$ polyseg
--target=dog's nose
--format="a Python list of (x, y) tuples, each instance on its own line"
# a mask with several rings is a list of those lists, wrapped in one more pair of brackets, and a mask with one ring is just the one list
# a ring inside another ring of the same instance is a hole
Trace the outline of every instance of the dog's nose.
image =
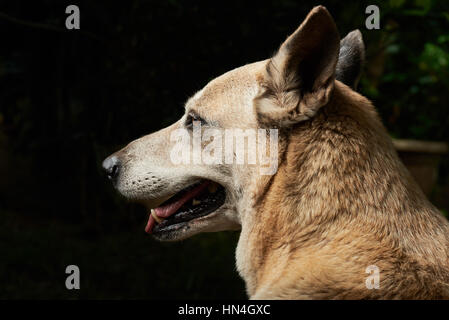
[(117, 156), (113, 155), (104, 160), (102, 164), (102, 166), (107, 176), (110, 180), (116, 180), (114, 179), (118, 176), (120, 169), (120, 162)]

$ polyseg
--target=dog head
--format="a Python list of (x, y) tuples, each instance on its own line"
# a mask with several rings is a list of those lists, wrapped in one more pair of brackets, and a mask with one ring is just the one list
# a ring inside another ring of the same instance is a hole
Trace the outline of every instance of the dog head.
[[(150, 211), (146, 230), (160, 240), (180, 240), (201, 232), (239, 229), (243, 218), (250, 211), (255, 185), (261, 176), (277, 174), (277, 146), (278, 130), (309, 119), (329, 101), (334, 86), (337, 70), (348, 85), (355, 87), (361, 67), (363, 49), (359, 31), (341, 43), (343, 52), (351, 52), (341, 55), (338, 69), (340, 41), (335, 23), (326, 9), (320, 6), (313, 9), (295, 32), (289, 36), (272, 58), (235, 69), (213, 80), (186, 102), (184, 115), (171, 126), (136, 140), (103, 161), (103, 167), (119, 192), (128, 199), (143, 203)], [(355, 45), (356, 50), (345, 50)], [(351, 64), (357, 64), (359, 68), (354, 68)], [(237, 150), (239, 142), (242, 149)]]

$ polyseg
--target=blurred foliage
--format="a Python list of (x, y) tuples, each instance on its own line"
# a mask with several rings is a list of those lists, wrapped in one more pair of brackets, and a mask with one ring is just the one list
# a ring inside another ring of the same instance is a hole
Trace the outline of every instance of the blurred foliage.
[(379, 32), (369, 32), (365, 38), (368, 49), (367, 75), (362, 79), (361, 92), (374, 101), (392, 135), (399, 138), (449, 141), (449, 116), (447, 109), (449, 102), (449, 96), (447, 92), (449, 85), (449, 5), (448, 1), (423, 0), (407, 1), (392, 0), (382, 3), (381, 20), (384, 24)]
[[(81, 12), (81, 31), (67, 31), (64, 27), (66, 2), (53, 0), (28, 1), (16, 0), (0, 4), (0, 168), (0, 247), (2, 254), (0, 272), (3, 276), (0, 297), (113, 298), (205, 298), (244, 297), (243, 285), (235, 270), (233, 252), (237, 235), (233, 233), (203, 235), (179, 244), (161, 244), (134, 234), (142, 231), (146, 216), (145, 210), (121, 199), (101, 174), (100, 163), (106, 156), (131, 140), (166, 126), (182, 115), (184, 101), (211, 79), (232, 68), (269, 57), (290, 32), (296, 29), (316, 1), (272, 0), (262, 2), (182, 0), (158, 1), (133, 0), (125, 2), (76, 0)], [(367, 49), (367, 62), (359, 90), (374, 102), (393, 137), (449, 141), (449, 70), (449, 2), (444, 0), (404, 0), (345, 2), (333, 0), (321, 2), (333, 15), (342, 36), (356, 28), (362, 31)], [(64, 265), (79, 262), (85, 272), (86, 288), (78, 293), (68, 293), (63, 287)], [(365, 30), (365, 7), (370, 4), (379, 5), (381, 15), (381, 30)], [(445, 212), (449, 209), (447, 202), (449, 167), (447, 157), (442, 166), (438, 189), (439, 197), (446, 201)]]

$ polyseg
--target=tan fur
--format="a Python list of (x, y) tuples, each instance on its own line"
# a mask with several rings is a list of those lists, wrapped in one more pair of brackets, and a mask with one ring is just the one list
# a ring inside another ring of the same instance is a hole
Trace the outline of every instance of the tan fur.
[[(239, 268), (247, 282), (249, 295), (254, 298), (360, 299), (367, 298), (437, 299), (449, 297), (449, 232), (448, 223), (426, 199), (398, 158), (392, 145), (370, 102), (337, 81), (332, 99), (312, 121), (293, 128), (285, 136), (283, 161), (272, 183), (261, 185), (260, 188), (268, 188), (262, 201), (256, 209), (249, 225), (242, 221), (242, 234), (239, 244), (240, 250), (251, 257), (244, 258)], [(368, 290), (365, 286), (365, 267), (376, 264), (380, 269), (381, 282), (379, 290)]]
[[(325, 8), (316, 7), (294, 34), (286, 40), (277, 54), (271, 59), (243, 66), (214, 79), (186, 103), (186, 114), (172, 126), (134, 141), (115, 155), (120, 158), (122, 168), (116, 187), (125, 197), (142, 202), (151, 207), (187, 186), (200, 177), (220, 183), (226, 190), (226, 203), (212, 214), (188, 222), (183, 230), (156, 236), (160, 240), (181, 240), (201, 232), (242, 229), (235, 256), (237, 268), (246, 283), (249, 297), (255, 299), (428, 299), (449, 298), (449, 224), (425, 197), (399, 159), (388, 135), (371, 103), (335, 78), (339, 39), (334, 22)], [(169, 138), (172, 130), (183, 127), (188, 112), (194, 112), (207, 119), (211, 126), (218, 128), (279, 128), (279, 166), (274, 176), (260, 176), (257, 165), (175, 165), (169, 161), (169, 153), (172, 143)], [(368, 289), (364, 283), (368, 275), (365, 271), (372, 264), (380, 269), (380, 289)]]

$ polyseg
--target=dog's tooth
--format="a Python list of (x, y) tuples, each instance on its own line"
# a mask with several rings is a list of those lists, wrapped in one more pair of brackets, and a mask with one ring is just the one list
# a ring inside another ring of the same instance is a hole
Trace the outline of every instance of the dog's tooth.
[(192, 201), (192, 204), (195, 206), (200, 204), (201, 202), (201, 201), (194, 198)]
[(151, 209), (150, 212), (150, 216), (151, 214), (157, 223), (158, 224), (160, 224), (164, 219), (160, 217), (157, 216), (154, 209)]
[(216, 183), (211, 183), (210, 185), (209, 183), (208, 190), (210, 193), (214, 193), (216, 192), (218, 188)]

